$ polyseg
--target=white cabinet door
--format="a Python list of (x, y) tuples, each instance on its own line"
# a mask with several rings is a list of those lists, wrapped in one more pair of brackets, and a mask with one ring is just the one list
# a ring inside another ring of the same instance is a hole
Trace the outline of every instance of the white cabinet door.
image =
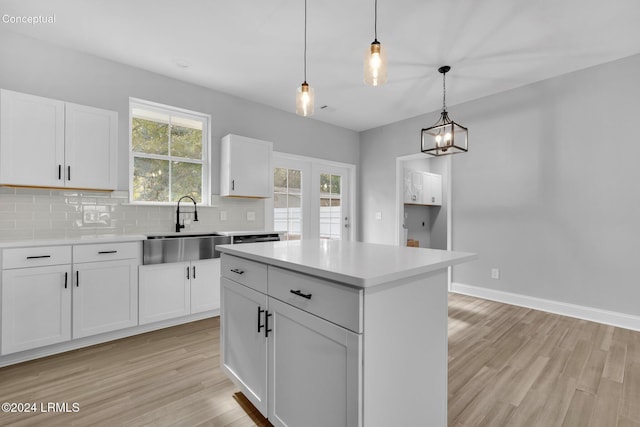
[(65, 103), (61, 101), (4, 90), (0, 90), (0, 183), (5, 184), (60, 187), (64, 186), (64, 177)]
[(66, 103), (65, 126), (66, 141), (65, 150), (65, 174), (67, 186), (76, 188), (117, 189), (117, 168), (116, 164), (117, 146), (117, 112), (85, 106), (70, 103)]
[(110, 261), (75, 264), (73, 295), (73, 339), (133, 326), (138, 325), (138, 289), (137, 270), (138, 262), (134, 259)]
[(220, 308), (220, 258), (197, 261), (191, 262), (191, 314)]
[(236, 135), (227, 135), (222, 138), (221, 149), (221, 181), (220, 196), (227, 196), (268, 198), (272, 196), (273, 172), (271, 168), (272, 148), (273, 143)]
[(190, 287), (188, 273), (190, 277), (190, 263), (168, 263), (170, 264), (144, 265), (139, 267), (139, 323), (144, 324), (187, 315), (190, 313)]
[(71, 336), (71, 269), (69, 265), (54, 266), (4, 270), (2, 274), (2, 343), (1, 350), (3, 355), (70, 340)]
[(263, 294), (226, 278), (221, 278), (222, 291), (221, 324), (221, 366), (223, 370), (234, 382), (257, 409), (266, 417), (267, 413), (267, 341), (265, 325), (265, 312), (267, 308), (267, 297)]
[(404, 169), (404, 203), (409, 204), (422, 204), (424, 196), (423, 193), (423, 173), (418, 171), (414, 171), (409, 169)]
[(437, 206), (442, 205), (442, 176), (437, 174), (427, 173), (423, 173), (423, 185), (424, 193), (423, 204), (428, 205), (435, 205)]
[(268, 369), (269, 401), (268, 419), (274, 426), (337, 427), (360, 426), (359, 405), (360, 354), (361, 342), (359, 335), (327, 321), (269, 297), (269, 313), (273, 313), (268, 325), (271, 329), (268, 340), (269, 365)]

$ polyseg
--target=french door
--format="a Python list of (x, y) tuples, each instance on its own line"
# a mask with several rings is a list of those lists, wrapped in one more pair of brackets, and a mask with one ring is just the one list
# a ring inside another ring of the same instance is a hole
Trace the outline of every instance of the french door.
[(266, 208), (267, 212), (272, 214), (272, 218), (267, 218), (267, 223), (272, 222), (274, 231), (280, 232), (283, 240), (318, 239), (348, 240), (353, 239), (353, 201), (352, 181), (355, 176), (355, 165), (341, 164), (310, 158), (290, 155), (282, 153), (274, 153), (274, 189), (271, 207)]

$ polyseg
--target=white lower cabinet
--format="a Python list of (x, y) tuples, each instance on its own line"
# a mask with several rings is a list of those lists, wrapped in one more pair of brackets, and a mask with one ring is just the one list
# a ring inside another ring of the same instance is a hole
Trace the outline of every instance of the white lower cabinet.
[(190, 313), (190, 288), (187, 276), (190, 272), (190, 263), (175, 263), (140, 266), (139, 271), (140, 289), (139, 324), (145, 324), (186, 315)]
[(222, 369), (231, 377), (251, 403), (265, 416), (267, 415), (267, 340), (264, 322), (264, 316), (267, 306), (267, 298), (265, 294), (223, 277), (221, 283), (222, 304), (221, 309), (221, 331)]
[(332, 323), (270, 297), (269, 298), (269, 312), (272, 316), (269, 323), (268, 354), (269, 363), (268, 370), (268, 419), (275, 426), (303, 426), (307, 427), (344, 426), (358, 426), (359, 417), (358, 396), (359, 368), (360, 336)]
[(71, 264), (41, 267), (21, 268), (2, 271), (2, 342), (1, 351), (3, 355), (71, 340)]
[(1, 354), (4, 355), (134, 326), (138, 325), (138, 277), (137, 270), (142, 249), (138, 242), (10, 248), (2, 250), (2, 329), (2, 339)]
[(220, 258), (196, 261), (171, 263), (141, 266), (139, 270), (140, 288), (140, 301), (139, 316), (140, 324), (144, 324), (169, 319), (220, 308)]
[(220, 258), (210, 259), (191, 262), (190, 290), (191, 310), (192, 314), (220, 308)]
[(134, 259), (83, 263), (74, 265), (75, 272), (73, 294), (73, 338), (79, 338), (133, 326), (138, 325), (138, 286), (137, 273), (138, 261)]
[[(343, 300), (352, 301), (356, 314), (361, 309), (362, 293), (354, 290), (352, 295), (345, 296), (335, 284), (284, 270), (255, 262), (223, 254), (222, 268), (221, 355), (222, 369), (266, 418), (275, 426), (289, 427), (306, 426), (361, 426), (360, 396), (362, 349), (362, 336), (335, 323), (347, 318), (334, 309), (343, 306)], [(242, 284), (235, 280), (246, 277), (252, 277)], [(327, 320), (317, 313), (329, 313)], [(255, 289), (266, 289), (266, 294)]]

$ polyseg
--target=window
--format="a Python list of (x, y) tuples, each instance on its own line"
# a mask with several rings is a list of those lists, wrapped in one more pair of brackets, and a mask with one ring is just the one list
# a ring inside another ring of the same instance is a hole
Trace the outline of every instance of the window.
[(301, 182), (302, 174), (300, 170), (277, 167), (274, 170), (274, 231), (280, 232), (283, 240), (300, 240), (302, 232), (302, 203)]
[(341, 239), (342, 235), (341, 230), (342, 218), (341, 187), (342, 176), (325, 173), (320, 173), (320, 186), (319, 191), (320, 201), (319, 208), (320, 220), (319, 224), (320, 230), (320, 239)]
[(210, 200), (209, 129), (209, 115), (198, 113), (140, 100), (130, 100), (130, 198), (133, 203), (171, 203), (186, 195), (193, 197), (198, 203), (209, 204)]

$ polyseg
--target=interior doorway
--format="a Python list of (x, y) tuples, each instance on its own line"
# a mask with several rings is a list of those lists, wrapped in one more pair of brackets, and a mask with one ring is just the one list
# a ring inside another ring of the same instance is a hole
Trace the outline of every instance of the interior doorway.
[[(451, 196), (452, 168), (451, 156), (432, 157), (419, 153), (396, 158), (396, 241), (399, 246), (415, 246), (434, 249), (451, 250), (452, 246)], [(441, 200), (434, 199), (430, 194), (427, 201), (425, 196), (420, 194), (423, 190), (427, 192), (428, 181), (433, 176), (441, 181)], [(451, 271), (449, 267), (449, 288), (451, 281)], [(421, 175), (424, 179), (424, 188), (420, 179)]]

